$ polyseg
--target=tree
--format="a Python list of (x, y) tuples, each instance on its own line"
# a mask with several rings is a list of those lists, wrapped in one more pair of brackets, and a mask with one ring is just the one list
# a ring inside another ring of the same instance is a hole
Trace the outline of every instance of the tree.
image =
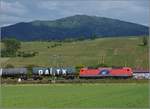
[(91, 38), (89, 38), (93, 40), (97, 38), (98, 38), (96, 34), (93, 34)]
[(143, 38), (142, 36), (142, 42), (144, 46), (148, 45), (148, 37), (144, 36)]
[(21, 46), (21, 45), (20, 41), (19, 41), (15, 39), (6, 39), (2, 42), (4, 43), (4, 48), (5, 46), (4, 50), (6, 53), (7, 54), (9, 55), (7, 56), (15, 56), (17, 51)]
[(28, 70), (27, 76), (30, 77), (32, 76), (32, 68), (37, 67), (37, 65), (30, 64), (32, 65), (27, 65), (26, 67)]

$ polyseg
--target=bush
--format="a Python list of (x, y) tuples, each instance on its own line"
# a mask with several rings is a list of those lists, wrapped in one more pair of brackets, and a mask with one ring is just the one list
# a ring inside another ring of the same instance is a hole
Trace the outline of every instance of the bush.
[(8, 64), (4, 67), (7, 68), (13, 68), (15, 67), (11, 64)]
[(143, 46), (149, 45), (148, 44), (148, 37), (144, 36), (145, 37), (142, 37)]
[(30, 64), (32, 65), (27, 65), (26, 67), (28, 70), (28, 74), (27, 72), (28, 77), (31, 77), (32, 75), (32, 69), (33, 67), (37, 67), (37, 65), (36, 65)]
[(75, 68), (78, 73), (82, 67), (83, 68), (86, 66), (82, 64), (78, 64), (80, 65), (76, 65)]
[(2, 49), (1, 52), (1, 57), (15, 57), (16, 55), (16, 53), (14, 52), (9, 51), (5, 49)]
[(51, 49), (52, 48), (59, 46), (62, 46), (62, 44), (60, 43), (56, 43), (53, 45), (51, 45)]
[(17, 56), (22, 57), (32, 57), (37, 55), (39, 53), (37, 52), (26, 52), (22, 51), (24, 52), (19, 51), (17, 55)]

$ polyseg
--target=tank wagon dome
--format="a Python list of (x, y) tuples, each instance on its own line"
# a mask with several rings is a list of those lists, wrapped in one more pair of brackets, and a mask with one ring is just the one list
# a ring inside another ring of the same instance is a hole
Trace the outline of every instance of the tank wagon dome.
[(27, 68), (6, 68), (2, 69), (2, 75), (22, 75), (27, 74)]

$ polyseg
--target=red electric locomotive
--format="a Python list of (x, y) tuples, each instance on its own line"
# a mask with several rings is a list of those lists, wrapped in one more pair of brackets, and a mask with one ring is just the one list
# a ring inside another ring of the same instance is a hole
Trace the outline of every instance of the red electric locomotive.
[(84, 68), (80, 69), (79, 77), (82, 78), (108, 78), (106, 77), (115, 78), (127, 78), (132, 77), (132, 75), (133, 73), (131, 68), (129, 67), (112, 68), (108, 68), (102, 67), (104, 68), (91, 69), (93, 68)]

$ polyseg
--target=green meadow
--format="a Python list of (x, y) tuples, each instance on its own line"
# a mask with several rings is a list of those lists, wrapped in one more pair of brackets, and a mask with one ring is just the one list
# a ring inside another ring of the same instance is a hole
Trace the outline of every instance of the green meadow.
[(104, 84), (45, 84), (41, 85), (39, 84), (33, 85), (34, 84), (7, 85), (2, 85), (1, 88), (1, 98), (2, 108), (11, 108), (9, 109), (15, 108), (19, 108), (17, 109), (24, 108), (140, 108), (140, 109), (149, 107), (149, 93), (148, 84), (144, 83), (144, 84), (129, 83), (131, 84), (125, 83), (112, 83), (106, 84), (108, 83)]
[[(105, 64), (108, 66), (129, 66), (133, 68), (140, 67), (145, 68), (143, 69), (148, 69), (148, 46), (141, 46), (142, 42), (141, 38), (137, 37), (131, 37), (123, 38), (117, 37), (119, 38), (101, 38), (93, 40), (88, 40), (72, 42), (46, 42), (40, 41), (26, 42), (22, 42), (22, 45), (20, 51), (24, 51), (29, 52), (34, 51), (39, 53), (36, 56), (32, 57), (21, 57), (5, 58), (1, 58), (1, 64), (2, 66), (6, 66), (7, 64), (11, 64), (17, 67), (25, 67), (29, 65), (42, 66), (90, 66), (100, 64)], [(52, 46), (57, 43), (61, 44), (61, 46), (51, 47)]]

